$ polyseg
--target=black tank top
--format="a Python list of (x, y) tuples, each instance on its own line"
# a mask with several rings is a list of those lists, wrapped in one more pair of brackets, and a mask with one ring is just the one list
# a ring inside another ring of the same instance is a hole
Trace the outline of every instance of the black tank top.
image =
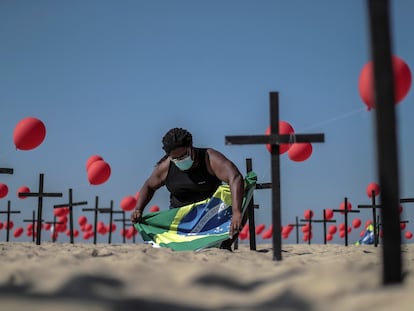
[(169, 170), (166, 179), (165, 184), (170, 193), (170, 207), (173, 208), (181, 207), (185, 205), (204, 200), (212, 196), (218, 187), (222, 182), (215, 176), (210, 174), (207, 169), (206, 164), (207, 149), (197, 148), (193, 148), (198, 156), (198, 162), (197, 166), (185, 171), (180, 170), (171, 160), (170, 163)]

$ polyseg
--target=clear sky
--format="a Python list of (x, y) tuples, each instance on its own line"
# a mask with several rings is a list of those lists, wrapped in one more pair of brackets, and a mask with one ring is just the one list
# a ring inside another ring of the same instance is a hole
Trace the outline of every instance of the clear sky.
[[(14, 175), (0, 175), (0, 181), (10, 187), (8, 196), (0, 200), (0, 210), (7, 209), (7, 199), (21, 214), (12, 216), (16, 226), (23, 226), (22, 219), (30, 218), (38, 203), (35, 198), (17, 199), (16, 190), (24, 185), (37, 192), (39, 173), (45, 173), (45, 192), (63, 192), (63, 199), (49, 198), (44, 200), (44, 218), (51, 221), (53, 205), (68, 202), (68, 188), (74, 188), (74, 201), (88, 201), (93, 208), (96, 195), (106, 208), (113, 199), (117, 210), (122, 197), (136, 193), (162, 155), (161, 138), (171, 127), (183, 127), (192, 132), (195, 146), (215, 148), (235, 162), (244, 174), (246, 158), (251, 158), (260, 183), (270, 181), (270, 156), (264, 145), (236, 146), (225, 145), (225, 135), (263, 134), (269, 125), (269, 92), (279, 91), (280, 119), (289, 122), (297, 133), (325, 133), (325, 143), (313, 145), (312, 157), (303, 162), (292, 162), (285, 153), (281, 158), (282, 226), (295, 221), (296, 216), (302, 219), (304, 210), (311, 208), (319, 219), (324, 208), (337, 209), (346, 196), (353, 206), (370, 203), (365, 191), (369, 182), (377, 182), (374, 111), (367, 111), (358, 93), (358, 79), (363, 66), (371, 59), (367, 1), (297, 0), (215, 0), (205, 1), (183, 0), (123, 0), (27, 1), (1, 0), (0, 5), (0, 167), (14, 168)], [(412, 168), (414, 103), (412, 91), (396, 106), (399, 143), (400, 195), (405, 198), (414, 196), (414, 172)], [(412, 37), (414, 1), (398, 0), (391, 3), (392, 38), (393, 52), (412, 67), (414, 63), (414, 41)], [(13, 141), (13, 130), (19, 121), (29, 115), (41, 119), (48, 130), (41, 146), (29, 151), (16, 150)], [(102, 156), (112, 167), (111, 177), (105, 184), (89, 186), (85, 168), (86, 161), (93, 153)], [(256, 212), (256, 222), (269, 225), (271, 217), (271, 190), (256, 190), (255, 203), (261, 207)], [(162, 188), (149, 204), (168, 208), (168, 193)], [(409, 220), (408, 229), (414, 231), (414, 206), (407, 204), (402, 218)], [(314, 243), (322, 243), (322, 226), (314, 224)], [(353, 218), (370, 219), (371, 213), (365, 210)], [(350, 241), (358, 240), (359, 229), (351, 232)], [(293, 233), (284, 243), (295, 242)], [(5, 231), (0, 230), (0, 240), (5, 240)], [(338, 215), (334, 218), (340, 223), (344, 218)], [(75, 219), (83, 213), (76, 209)], [(0, 215), (0, 222), (5, 220), (5, 215)], [(106, 221), (106, 216), (100, 215), (100, 220)], [(336, 237), (335, 242), (344, 243)]]

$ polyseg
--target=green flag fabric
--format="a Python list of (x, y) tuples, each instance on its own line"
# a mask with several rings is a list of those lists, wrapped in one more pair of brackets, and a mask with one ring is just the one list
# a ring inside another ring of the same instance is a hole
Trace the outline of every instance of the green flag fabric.
[[(211, 247), (220, 247), (223, 242), (229, 239), (229, 230), (231, 222), (232, 211), (231, 200), (231, 194), (229, 185), (225, 184), (218, 187), (212, 197), (203, 201), (177, 208), (150, 213), (143, 216), (140, 223), (135, 224), (135, 228), (139, 231), (144, 242), (152, 244), (155, 247), (166, 247), (178, 251), (191, 250), (195, 251)], [(244, 214), (251, 199), (256, 185), (257, 177), (254, 172), (249, 172), (245, 178), (245, 192), (242, 207), (242, 213)]]

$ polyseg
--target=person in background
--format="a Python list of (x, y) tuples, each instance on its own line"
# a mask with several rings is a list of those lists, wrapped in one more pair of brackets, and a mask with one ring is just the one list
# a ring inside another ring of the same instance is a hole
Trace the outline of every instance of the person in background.
[(228, 184), (231, 192), (232, 208), (232, 219), (229, 232), (230, 238), (234, 237), (241, 230), (242, 222), (242, 216), (241, 209), (244, 193), (244, 180), (242, 175), (235, 164), (218, 151), (211, 148), (197, 148), (193, 146), (192, 134), (185, 129), (181, 128), (172, 128), (165, 135), (162, 140), (163, 148), (166, 154), (156, 165), (153, 171), (144, 183), (139, 192), (139, 197), (135, 209), (131, 215), (131, 221), (134, 223), (140, 222), (144, 209), (150, 201), (157, 190), (165, 185), (170, 193), (170, 208), (178, 208), (210, 198), (216, 190), (223, 182)]

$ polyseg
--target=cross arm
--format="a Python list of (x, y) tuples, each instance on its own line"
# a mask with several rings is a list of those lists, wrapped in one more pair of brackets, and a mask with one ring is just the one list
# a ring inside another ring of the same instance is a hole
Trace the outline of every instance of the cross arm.
[(68, 204), (62, 204), (54, 205), (54, 209), (55, 208), (69, 207), (69, 205), (76, 206), (85, 205), (89, 203), (86, 201), (82, 201), (80, 202), (76, 202), (71, 204), (67, 203)]
[(23, 192), (19, 192), (18, 194), (19, 196), (30, 197), (61, 197), (64, 195), (61, 193), (37, 193)]
[(315, 143), (320, 142), (324, 142), (324, 134), (304, 134), (282, 135), (271, 134), (269, 135), (253, 135), (225, 136), (225, 145), (234, 144), (236, 145), (241, 144), (272, 144), (291, 143), (295, 142), (299, 143), (304, 142), (313, 142)]
[(15, 171), (11, 168), (0, 168), (0, 174), (13, 174), (14, 172)]

